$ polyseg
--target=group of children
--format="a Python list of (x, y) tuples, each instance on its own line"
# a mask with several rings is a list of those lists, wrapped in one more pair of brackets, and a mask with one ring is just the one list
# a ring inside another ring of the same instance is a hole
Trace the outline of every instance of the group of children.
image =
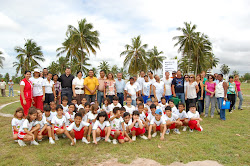
[[(170, 130), (179, 135), (181, 126), (185, 132), (188, 126), (190, 131), (192, 133), (194, 129), (199, 131), (203, 130), (200, 124), (202, 120), (196, 110), (196, 106), (191, 104), (189, 106), (190, 108), (188, 112), (185, 111), (185, 106), (182, 102), (178, 104), (178, 110), (176, 107), (173, 100), (170, 99), (167, 104), (165, 97), (162, 97), (160, 103), (153, 98), (149, 98), (145, 104), (143, 102), (143, 98), (139, 97), (136, 99), (137, 107), (133, 106), (131, 97), (126, 97), (126, 105), (122, 107), (117, 96), (113, 98), (113, 103), (110, 103), (109, 97), (105, 99), (101, 109), (97, 103), (88, 103), (85, 97), (81, 100), (82, 104), (78, 105), (76, 98), (73, 98), (72, 103), (68, 104), (68, 100), (65, 95), (62, 99), (62, 104), (57, 106), (55, 102), (51, 102), (50, 105), (45, 105), (43, 111), (32, 106), (29, 110), (27, 117), (24, 117), (24, 113), (22, 108), (18, 108), (15, 113), (14, 117), (12, 121), (13, 139), (21, 146), (26, 146), (26, 142), (30, 142), (33, 145), (39, 145), (38, 142), (42, 141), (44, 137), (49, 137), (49, 144), (55, 144), (55, 140), (59, 140), (58, 136), (71, 139), (71, 145), (75, 145), (77, 140), (82, 140), (83, 143), (89, 144), (92, 136), (93, 143), (97, 144), (100, 140), (104, 140), (107, 142), (111, 142), (110, 137), (112, 137), (113, 144), (136, 141), (137, 136), (143, 139), (150, 139), (157, 136), (157, 131), (160, 131), (160, 140), (164, 140), (164, 134), (170, 134)], [(147, 131), (147, 136), (145, 135)]]

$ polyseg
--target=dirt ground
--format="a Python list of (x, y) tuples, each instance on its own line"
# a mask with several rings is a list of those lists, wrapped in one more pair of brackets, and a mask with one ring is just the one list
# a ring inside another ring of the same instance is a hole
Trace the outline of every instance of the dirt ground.
[[(112, 165), (119, 166), (151, 166), (162, 166), (161, 164), (153, 160), (147, 159), (139, 158), (135, 160), (130, 164), (126, 164), (118, 163), (118, 160), (116, 159), (112, 159), (99, 164), (96, 165), (98, 166), (108, 166)], [(181, 163), (179, 162), (175, 162), (166, 166), (224, 166), (218, 163), (219, 162), (208, 160), (204, 160), (206, 161), (196, 161), (190, 162), (186, 164)]]

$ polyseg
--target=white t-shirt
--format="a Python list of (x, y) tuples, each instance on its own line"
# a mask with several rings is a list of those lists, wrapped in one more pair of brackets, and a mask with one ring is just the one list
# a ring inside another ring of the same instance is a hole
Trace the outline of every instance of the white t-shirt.
[[(84, 90), (81, 90), (82, 87), (83, 89), (84, 87), (84, 79), (83, 78), (79, 79), (78, 77), (75, 77), (72, 82), (72, 85), (75, 85), (75, 89), (76, 87), (75, 92), (77, 94), (84, 94)], [(80, 89), (76, 90), (78, 89), (76, 88), (80, 88)]]
[(88, 123), (83, 121), (82, 120), (78, 128), (75, 123), (76, 122), (71, 123), (67, 128), (68, 131), (70, 131), (74, 129), (76, 131), (80, 131), (83, 127), (91, 125)]
[(111, 121), (111, 128), (115, 130), (122, 130), (122, 124), (124, 121), (122, 117), (118, 118), (116, 118)]
[(33, 97), (39, 96), (43, 96), (43, 90), (44, 82), (43, 78), (39, 77), (40, 78), (36, 78), (32, 77), (33, 78), (30, 78), (31, 83), (32, 81), (33, 87)]
[[(137, 81), (134, 83), (137, 87), (137, 91), (140, 91), (141, 90), (141, 86), (140, 85)], [(129, 83), (129, 82), (128, 81), (128, 83)]]
[(146, 120), (145, 121), (146, 116), (144, 112), (143, 111), (140, 115), (139, 113), (140, 120), (141, 120), (145, 122)]
[(155, 116), (151, 113), (149, 113), (147, 119), (148, 117), (148, 119), (151, 123), (151, 120), (155, 118)]
[(80, 108), (83, 108), (84, 110), (84, 106), (81, 104), (79, 105), (78, 106), (78, 112)]
[(22, 126), (20, 128), (19, 132), (27, 133), (23, 130), (26, 128), (29, 132), (32, 128), (32, 127), (36, 126), (36, 121), (29, 122), (28, 119), (25, 119), (23, 122)]
[(173, 113), (172, 112), (171, 117), (169, 117), (165, 114), (163, 115), (165, 120), (168, 121), (172, 121), (170, 122), (175, 121), (179, 118), (178, 115), (177, 115)]
[(13, 127), (15, 126), (19, 131), (20, 129), (20, 128), (22, 125), (24, 121), (24, 119), (18, 120), (20, 119), (14, 118), (13, 118), (11, 123), (12, 125), (12, 131), (14, 131)]
[(157, 99), (159, 100), (157, 101), (161, 101), (161, 97), (164, 97), (162, 96), (164, 92), (164, 82), (160, 81), (161, 82), (156, 82), (152, 85), (157, 89), (155, 91)]
[(88, 113), (84, 115), (82, 119), (82, 121), (87, 122), (88, 118)]
[(160, 126), (162, 124), (166, 124), (166, 122), (164, 118), (165, 117), (161, 117), (161, 118), (158, 122), (155, 118), (154, 116), (150, 122), (150, 125), (157, 124), (155, 125)]
[[(54, 115), (50, 113), (50, 116), (48, 117), (45, 116), (45, 113), (43, 113), (43, 117), (47, 119), (45, 120), (47, 120), (51, 122)], [(48, 123), (47, 121), (47, 125), (52, 126)]]
[(109, 106), (111, 111), (113, 111), (114, 108), (117, 107), (121, 108), (122, 107), (120, 103), (119, 103), (116, 105), (115, 106), (112, 102), (112, 104), (109, 105), (111, 106)]
[(172, 83), (172, 78), (170, 78), (167, 80), (165, 79), (167, 78), (163, 79), (164, 84), (166, 89), (165, 94), (165, 96), (168, 96), (172, 95), (171, 87)]
[(134, 107), (136, 106), (131, 105), (129, 108), (126, 104), (124, 107), (126, 110), (126, 112), (129, 112), (132, 116), (133, 110), (134, 112), (136, 108)]
[(144, 81), (142, 85), (143, 92), (145, 96), (150, 96), (150, 87), (152, 84), (152, 82), (146, 82)]
[(188, 111), (187, 115), (189, 119), (194, 118), (200, 118), (199, 112), (197, 111), (194, 113), (193, 113), (190, 111)]
[[(125, 131), (129, 125), (129, 123), (125, 123), (124, 121), (124, 125)], [(122, 131), (123, 131), (122, 127), (121, 130)], [(131, 120), (131, 119), (130, 118), (130, 120)]]
[(144, 108), (145, 106), (148, 110), (148, 114), (152, 113), (151, 112), (150, 106), (146, 104), (144, 104)]
[(91, 124), (92, 122), (95, 118), (96, 118), (98, 114), (94, 114), (91, 112), (88, 113), (88, 118), (90, 121)]
[(51, 79), (50, 82), (46, 79), (43, 80), (43, 84), (45, 87), (45, 93), (50, 94), (54, 93), (53, 92), (52, 90), (54, 83)]
[[(1, 82), (0, 83), (0, 89), (5, 89), (6, 83), (5, 81)], [(24, 85), (25, 85), (25, 84), (24, 83)]]
[(35, 124), (37, 125), (38, 123), (40, 125), (40, 129), (38, 130), (40, 130), (45, 126), (43, 125), (47, 124), (46, 118), (43, 116), (41, 120), (39, 122), (37, 119)]
[(187, 91), (187, 99), (193, 99), (197, 98), (196, 87), (198, 85), (197, 82), (194, 82), (190, 85), (188, 82), (186, 87)]
[(65, 125), (68, 126), (71, 124), (70, 119), (74, 121), (75, 113), (74, 111), (73, 114), (73, 115), (68, 112), (66, 112), (65, 115), (66, 121)]
[(63, 112), (66, 113), (68, 112), (68, 105), (64, 107), (62, 104), (61, 105), (63, 108)]
[(52, 118), (57, 115), (57, 112), (56, 111), (54, 112), (51, 111), (50, 113), (51, 113)]
[(178, 110), (175, 105), (172, 109), (171, 107), (172, 113), (177, 114), (178, 112)]
[(138, 92), (138, 89), (136, 84), (131, 85), (129, 81), (126, 85), (124, 90), (128, 91), (126, 92), (132, 95), (131, 98), (132, 100), (136, 100), (136, 92)]
[(144, 77), (138, 77), (137, 82), (139, 83), (140, 87), (141, 90), (142, 88), (142, 86), (145, 81)]
[[(112, 111), (111, 105), (105, 106), (103, 103), (102, 109), (108, 114), (109, 112), (113, 112)], [(119, 104), (120, 104), (120, 103), (119, 102)]]
[(109, 127), (110, 125), (109, 121), (105, 121), (101, 124), (99, 120), (96, 120), (95, 124), (93, 125), (93, 129), (91, 130), (97, 130), (95, 129), (100, 128), (102, 130), (104, 130), (105, 127)]
[[(151, 80), (149, 76), (148, 78), (149, 82), (151, 82), (152, 85), (156, 82), (154, 78), (152, 79)], [(154, 95), (153, 91), (153, 87), (150, 94), (153, 95)]]
[[(139, 128), (139, 123), (137, 121), (134, 125), (135, 128)], [(132, 123), (133, 122), (131, 118), (128, 124), (129, 127)], [(139, 119), (139, 120), (142, 124), (143, 125), (142, 121)]]
[(177, 116), (181, 119), (188, 118), (186, 111), (183, 110), (180, 114), (179, 109), (176, 115), (179, 115)]
[(66, 124), (66, 120), (65, 116), (61, 116), (63, 117), (59, 119), (57, 116), (54, 116), (52, 119), (51, 123), (55, 125), (54, 126), (55, 128), (59, 128), (63, 127), (64, 124)]
[(167, 102), (165, 105), (161, 103), (159, 103), (158, 107), (159, 105), (159, 108), (163, 111), (161, 112), (165, 112), (166, 105), (167, 106), (168, 106)]

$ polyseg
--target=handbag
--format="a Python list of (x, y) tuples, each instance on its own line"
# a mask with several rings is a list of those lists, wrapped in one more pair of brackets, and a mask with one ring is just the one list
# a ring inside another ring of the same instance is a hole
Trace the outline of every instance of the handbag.
[(221, 109), (230, 109), (230, 101), (225, 101), (225, 105), (223, 104), (224, 100), (222, 100), (221, 107)]
[(177, 97), (170, 97), (172, 98), (169, 98), (173, 100), (175, 105), (178, 105), (181, 100)]

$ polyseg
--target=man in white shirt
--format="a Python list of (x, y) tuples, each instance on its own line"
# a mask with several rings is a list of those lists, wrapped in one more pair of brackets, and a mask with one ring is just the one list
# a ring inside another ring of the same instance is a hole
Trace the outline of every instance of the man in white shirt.
[(141, 89), (142, 91), (141, 86), (139, 83), (137, 79), (137, 76), (133, 76), (134, 80), (134, 84), (137, 86), (137, 90), (138, 90), (137, 96), (141, 96)]
[(172, 96), (172, 91), (171, 87), (172, 83), (172, 78), (170, 78), (170, 74), (167, 70), (165, 73), (165, 78), (161, 81), (163, 81), (165, 85), (165, 90), (166, 88), (165, 93), (166, 102), (170, 101), (169, 100)]
[(124, 90), (126, 95), (127, 96), (131, 96), (132, 101), (132, 105), (136, 106), (136, 99), (138, 91), (138, 89), (137, 85), (134, 84), (134, 79), (135, 78), (131, 77), (129, 83), (127, 83)]
[[(144, 80), (145, 72), (144, 71), (140, 71), (140, 77), (138, 77), (137, 82), (139, 83), (140, 87), (141, 91), (142, 89), (142, 86), (144, 81), (146, 80)], [(143, 92), (141, 92), (141, 93), (142, 93)]]
[(7, 96), (5, 95), (6, 83), (2, 78), (0, 83), (1, 93), (2, 97), (3, 97)]
[(157, 81), (153, 84), (153, 88), (154, 96), (158, 101), (159, 102), (161, 101), (161, 97), (165, 97), (165, 87), (164, 82), (160, 81), (160, 77), (157, 75), (155, 75), (155, 80)]
[[(156, 82), (154, 76), (153, 77), (153, 73), (154, 72), (150, 71), (148, 73), (148, 77), (149, 83), (150, 81), (152, 85)], [(153, 88), (151, 90), (150, 97), (154, 97)]]

